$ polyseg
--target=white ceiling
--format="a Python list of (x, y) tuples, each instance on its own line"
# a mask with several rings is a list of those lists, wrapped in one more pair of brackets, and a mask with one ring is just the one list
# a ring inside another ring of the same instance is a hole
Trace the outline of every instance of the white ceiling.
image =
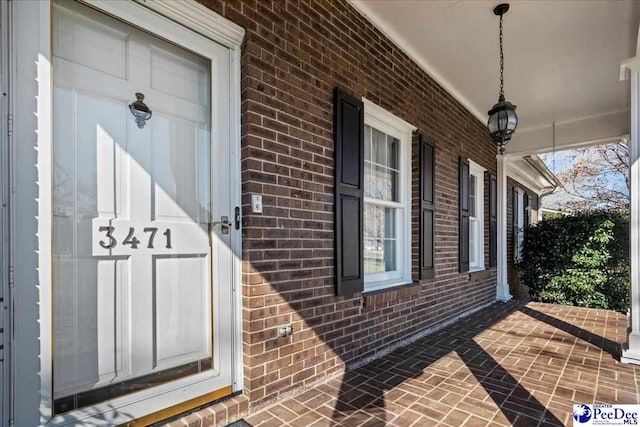
[[(632, 0), (538, 1), (511, 1), (510, 11), (504, 16), (505, 98), (518, 106), (519, 125), (514, 138), (507, 148), (507, 153), (548, 151), (553, 139), (552, 124), (555, 120), (556, 147), (621, 136), (629, 132), (630, 85), (628, 80), (620, 81), (620, 62), (635, 55), (640, 11), (640, 3)], [(493, 14), (493, 9), (500, 1), (470, 0), (412, 1), (400, 0), (350, 0), (353, 5), (481, 120), (486, 121), (488, 109), (497, 101), (499, 89), (498, 17)]]

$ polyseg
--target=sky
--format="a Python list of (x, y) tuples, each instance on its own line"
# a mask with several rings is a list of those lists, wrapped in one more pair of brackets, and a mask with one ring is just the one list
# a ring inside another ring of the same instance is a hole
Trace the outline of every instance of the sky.
[[(559, 151), (554, 153), (544, 153), (539, 156), (553, 173), (557, 175), (571, 168), (573, 168), (583, 155), (590, 156), (593, 152), (593, 148), (589, 149)], [(579, 200), (579, 199), (561, 188), (551, 195), (542, 198), (542, 207), (555, 210), (559, 210), (566, 209), (566, 203), (571, 200)], [(616, 172), (605, 175), (608, 184), (614, 189), (623, 192), (628, 193), (624, 177)], [(567, 188), (571, 187), (570, 183), (564, 183)]]

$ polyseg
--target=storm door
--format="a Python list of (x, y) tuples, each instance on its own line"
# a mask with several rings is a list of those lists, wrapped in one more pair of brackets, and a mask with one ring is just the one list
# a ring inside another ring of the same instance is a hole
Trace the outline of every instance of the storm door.
[(211, 373), (221, 388), (231, 384), (231, 284), (220, 277), (227, 277), (231, 259), (215, 252), (214, 238), (223, 243), (231, 228), (226, 222), (214, 230), (213, 213), (228, 202), (224, 192), (215, 191), (217, 169), (229, 161), (215, 139), (216, 96), (229, 96), (216, 90), (222, 86), (212, 78), (214, 67), (228, 67), (228, 50), (211, 42), (218, 56), (213, 61), (76, 2), (54, 2), (53, 17), (53, 339), (54, 413), (59, 414), (207, 372)]

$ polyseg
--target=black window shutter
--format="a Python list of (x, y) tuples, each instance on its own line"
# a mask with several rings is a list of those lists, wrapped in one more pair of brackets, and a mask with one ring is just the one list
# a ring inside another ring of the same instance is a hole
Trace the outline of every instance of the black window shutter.
[(518, 231), (520, 226), (519, 222), (519, 218), (518, 211), (519, 213), (518, 192), (514, 186), (512, 196), (513, 194), (513, 201), (512, 212), (513, 224), (512, 243), (514, 260), (517, 260), (519, 258), (518, 247)]
[(335, 164), (335, 254), (336, 276), (336, 295), (352, 294), (363, 291), (364, 285), (363, 232), (364, 150), (364, 103), (336, 87), (334, 94), (334, 142)]
[(433, 278), (435, 274), (434, 259), (434, 218), (435, 205), (434, 201), (435, 195), (435, 147), (432, 142), (423, 135), (419, 135), (420, 151), (420, 236), (419, 247), (420, 253), (419, 257), (420, 261), (419, 274), (419, 279), (426, 279)]
[(469, 207), (470, 203), (469, 190), (469, 160), (460, 156), (459, 161), (459, 217), (459, 272), (468, 272), (469, 268)]
[(497, 180), (495, 175), (489, 173), (489, 218), (490, 230), (489, 237), (489, 266), (494, 268), (497, 264)]

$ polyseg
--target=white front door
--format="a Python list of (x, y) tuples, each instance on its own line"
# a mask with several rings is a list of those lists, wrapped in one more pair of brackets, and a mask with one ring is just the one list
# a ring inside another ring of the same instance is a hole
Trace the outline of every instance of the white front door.
[[(228, 106), (229, 50), (208, 40), (211, 55), (208, 59), (76, 2), (54, 2), (53, 17), (53, 402), (54, 414), (68, 412), (156, 386), (207, 372), (219, 389), (232, 383), (232, 255), (229, 249), (233, 225), (214, 225), (223, 214), (233, 221), (227, 182), (221, 181), (229, 167), (229, 150), (219, 128)], [(183, 40), (200, 37), (184, 29)]]

